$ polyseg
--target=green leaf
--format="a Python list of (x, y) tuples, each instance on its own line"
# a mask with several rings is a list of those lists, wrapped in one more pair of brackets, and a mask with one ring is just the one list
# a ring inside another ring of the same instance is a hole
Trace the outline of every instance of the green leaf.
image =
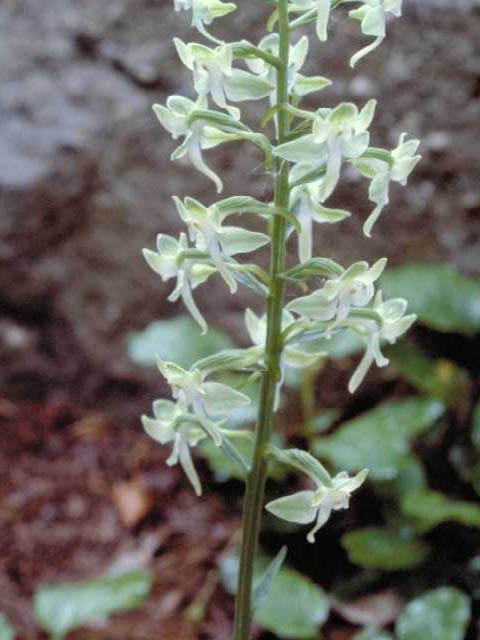
[(399, 640), (463, 640), (466, 632), (470, 617), (470, 600), (464, 593), (457, 589), (449, 587), (443, 587), (428, 592), (410, 602), (401, 614), (396, 625), (396, 635)]
[(437, 398), (446, 404), (459, 406), (468, 403), (468, 398), (470, 391), (470, 383), (467, 373), (448, 360), (434, 360), (430, 358), (416, 345), (410, 340), (404, 339), (384, 351), (390, 361), (390, 365), (420, 391)]
[(132, 333), (128, 338), (127, 349), (130, 359), (136, 364), (142, 366), (155, 366), (157, 358), (174, 362), (183, 368), (188, 369), (198, 360), (211, 355), (222, 349), (229, 349), (234, 346), (230, 338), (218, 329), (210, 328), (207, 334), (203, 335), (198, 326), (189, 316), (182, 315), (171, 319), (153, 322), (143, 331)]
[(287, 554), (287, 547), (283, 546), (275, 557), (267, 567), (264, 572), (256, 582), (253, 588), (252, 599), (253, 607), (257, 610), (268, 594), (274, 580), (281, 569)]
[(272, 585), (269, 593), (256, 613), (255, 618), (256, 622), (266, 629), (274, 633), (280, 638), (284, 638), (296, 640), (312, 638), (318, 636), (318, 629), (327, 619), (330, 606), (329, 600), (325, 592), (317, 585), (301, 574), (285, 567), (279, 572)]
[(420, 460), (415, 454), (412, 453), (406, 457), (397, 477), (393, 481), (393, 486), (396, 494), (402, 494), (406, 492), (423, 488), (427, 482), (424, 468)]
[(405, 494), (401, 501), (401, 509), (406, 515), (415, 519), (419, 524), (420, 530), (425, 531), (443, 522), (452, 521), (456, 521), (466, 526), (468, 526), (480, 528), (480, 506), (470, 502), (453, 500), (438, 492), (427, 489), (422, 489)]
[(341, 411), (338, 409), (329, 408), (327, 409), (323, 409), (311, 418), (306, 426), (306, 435), (309, 437), (323, 433), (328, 430), (341, 415)]
[(16, 634), (13, 628), (9, 623), (7, 619), (4, 614), (0, 613), (0, 640), (14, 640)]
[(430, 552), (430, 546), (417, 539), (406, 538), (398, 533), (378, 527), (370, 527), (351, 532), (342, 536), (341, 543), (346, 550), (351, 561), (358, 565), (369, 569), (398, 570), (412, 568), (422, 563)]
[(370, 411), (339, 426), (333, 435), (312, 440), (312, 447), (314, 454), (327, 459), (339, 470), (356, 471), (369, 467), (371, 479), (379, 481), (391, 480), (399, 476), (400, 471), (410, 463), (410, 455), (409, 439), (428, 430), (444, 412), (444, 407), (439, 401), (431, 398), (413, 397), (387, 401)]
[(441, 264), (414, 263), (388, 270), (381, 278), (382, 287), (387, 297), (398, 297), (407, 296), (409, 304), (409, 312), (418, 314), (418, 321), (435, 330), (442, 332), (457, 332), (469, 335), (480, 331), (480, 286), (477, 282), (462, 275), (451, 266)]
[(109, 576), (94, 580), (78, 583), (70, 583), (40, 586), (35, 593), (34, 600), (34, 609), (36, 618), (42, 629), (50, 633), (55, 638), (63, 638), (69, 631), (106, 617), (112, 613), (138, 607), (144, 600), (150, 591), (152, 580), (148, 574), (140, 571), (132, 571), (119, 576)]
[[(270, 587), (269, 593), (255, 612), (255, 622), (278, 637), (295, 640), (310, 639), (318, 636), (318, 629), (327, 619), (330, 607), (329, 599), (326, 593), (309, 579), (296, 571), (289, 568), (283, 567), (277, 574)], [(237, 555), (229, 555), (222, 559), (220, 570), (224, 585), (231, 594), (235, 593), (237, 584), (239, 560)], [(269, 560), (264, 556), (257, 561), (254, 572), (257, 579), (269, 564)]]

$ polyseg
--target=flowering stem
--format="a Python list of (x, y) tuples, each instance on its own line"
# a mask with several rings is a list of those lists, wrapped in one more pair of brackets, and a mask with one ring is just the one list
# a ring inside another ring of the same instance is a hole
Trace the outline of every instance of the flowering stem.
[[(286, 220), (281, 216), (274, 216), (271, 232), (271, 247), (270, 284), (267, 313), (267, 336), (265, 350), (266, 370), (262, 376), (260, 404), (255, 436), (255, 445), (252, 468), (247, 478), (243, 517), (242, 540), (238, 588), (236, 602), (234, 640), (250, 640), (252, 620), (252, 605), (251, 600), (254, 563), (258, 544), (268, 463), (266, 452), (272, 432), (276, 386), (280, 378), (280, 360), (282, 348), (281, 331), (281, 322), (284, 299), (284, 281), (281, 275), (285, 268)], [(278, 0), (279, 22), (279, 56), (280, 63), (277, 69), (277, 104), (287, 104), (289, 100), (288, 88), (289, 36), (288, 0)], [(275, 207), (289, 209), (289, 164), (277, 157), (275, 163)], [(283, 143), (289, 131), (289, 114), (282, 109), (277, 116), (277, 144)]]

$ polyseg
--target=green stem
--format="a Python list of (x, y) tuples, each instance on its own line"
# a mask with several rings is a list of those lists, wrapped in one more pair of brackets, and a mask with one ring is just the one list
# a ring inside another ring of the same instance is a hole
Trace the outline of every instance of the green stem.
[[(243, 517), (242, 540), (238, 587), (236, 601), (234, 640), (250, 640), (252, 620), (252, 591), (254, 563), (257, 551), (268, 466), (266, 451), (272, 432), (276, 387), (280, 377), (280, 360), (282, 348), (281, 331), (281, 320), (284, 301), (284, 290), (285, 282), (280, 274), (285, 270), (286, 220), (280, 216), (274, 216), (271, 235), (271, 245), (270, 286), (267, 311), (267, 336), (265, 350), (266, 370), (262, 377), (259, 413), (255, 435), (255, 445), (252, 468), (247, 478)], [(277, 69), (277, 104), (288, 104), (289, 25), (287, 0), (278, 0), (279, 22), (279, 58), (281, 63)], [(275, 158), (275, 207), (289, 209), (289, 164), (279, 158)], [(281, 145), (289, 131), (289, 114), (282, 110), (277, 117), (277, 143)]]

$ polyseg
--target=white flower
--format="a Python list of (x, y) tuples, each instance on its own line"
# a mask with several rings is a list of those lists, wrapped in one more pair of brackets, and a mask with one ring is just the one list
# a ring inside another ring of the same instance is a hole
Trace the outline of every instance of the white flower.
[(236, 10), (236, 4), (229, 2), (223, 2), (220, 0), (174, 0), (175, 11), (187, 10), (192, 9), (192, 26), (196, 28), (202, 35), (211, 40), (218, 42), (205, 28), (204, 24), (210, 25), (215, 18), (222, 17)]
[(214, 419), (219, 416), (226, 415), (232, 410), (250, 403), (250, 399), (245, 395), (230, 387), (221, 383), (205, 381), (205, 373), (197, 369), (190, 371), (185, 370), (174, 363), (163, 361), (159, 359), (158, 364), (159, 370), (166, 379), (172, 390), (173, 397), (177, 400), (180, 407), (185, 410), (191, 410), (207, 433), (211, 436), (218, 447), (222, 442), (222, 436)]
[(301, 12), (313, 9), (317, 9), (316, 31), (317, 35), (322, 42), (327, 40), (327, 29), (331, 7), (331, 0), (291, 0), (290, 5), (290, 11)]
[(393, 299), (383, 302), (381, 290), (376, 295), (372, 310), (377, 312), (381, 319), (380, 325), (373, 319), (356, 317), (348, 324), (365, 342), (367, 347), (364, 356), (350, 379), (348, 389), (353, 394), (363, 380), (371, 365), (375, 361), (378, 367), (388, 366), (389, 361), (382, 353), (380, 347), (381, 341), (385, 340), (392, 344), (412, 326), (416, 319), (416, 314), (404, 315), (407, 308), (407, 301), (400, 298)]
[(183, 203), (179, 198), (173, 197), (174, 201), (180, 216), (187, 225), (191, 239), (199, 250), (208, 252), (215, 266), (233, 294), (237, 289), (237, 284), (229, 269), (227, 258), (235, 254), (253, 251), (268, 243), (270, 239), (268, 235), (231, 226), (222, 226), (223, 220), (233, 211), (223, 212), (214, 205), (206, 207), (192, 197), (186, 197)]
[(186, 44), (178, 38), (174, 38), (174, 43), (180, 58), (184, 65), (193, 72), (194, 87), (200, 98), (206, 98), (209, 94), (218, 106), (228, 111), (232, 117), (238, 120), (241, 116), (238, 108), (228, 105), (226, 99), (233, 101), (256, 100), (268, 96), (275, 87), (271, 82), (239, 69), (232, 69), (232, 45), (224, 44), (212, 49), (197, 43)]
[(272, 514), (289, 522), (304, 524), (315, 522), (315, 526), (306, 537), (310, 543), (315, 543), (315, 534), (327, 521), (333, 511), (348, 508), (351, 493), (363, 484), (369, 472), (366, 468), (353, 477), (349, 477), (348, 473), (342, 472), (332, 478), (328, 485), (318, 481), (316, 490), (306, 490), (274, 500), (266, 505), (266, 509)]
[(180, 254), (188, 248), (187, 236), (182, 233), (178, 240), (164, 234), (158, 234), (157, 239), (157, 252), (147, 249), (143, 249), (143, 255), (150, 267), (165, 281), (177, 277), (177, 285), (167, 300), (174, 302), (181, 297), (185, 305), (205, 333), (207, 329), (206, 323), (194, 301), (192, 294), (192, 289), (205, 282), (211, 274), (216, 271), (215, 267), (205, 264), (199, 264), (190, 259), (182, 259)]
[[(322, 76), (317, 76), (309, 77), (298, 73), (305, 61), (308, 53), (309, 43), (307, 36), (302, 36), (295, 44), (290, 44), (289, 57), (288, 90), (299, 97), (304, 96), (314, 91), (320, 90), (332, 84), (331, 81)], [(272, 84), (272, 90), (270, 94), (270, 101), (271, 105), (276, 104), (276, 93), (275, 89), (276, 79), (276, 69), (265, 61), (261, 59), (247, 59), (245, 61), (248, 67), (256, 74), (268, 81)], [(279, 37), (277, 33), (273, 33), (264, 37), (259, 43), (258, 48), (270, 54), (278, 57), (279, 53)]]
[(382, 257), (371, 267), (364, 261), (354, 263), (338, 277), (327, 279), (324, 286), (311, 294), (294, 300), (287, 305), (287, 309), (312, 320), (327, 321), (335, 318), (335, 323), (329, 328), (329, 332), (348, 317), (351, 307), (365, 307), (374, 296), (374, 282), (379, 278), (385, 267), (387, 260)]
[(349, 12), (349, 16), (360, 21), (362, 33), (366, 35), (374, 36), (375, 40), (369, 45), (360, 50), (351, 59), (350, 64), (353, 68), (357, 62), (380, 45), (386, 35), (386, 14), (391, 13), (396, 17), (400, 17), (402, 12), (402, 0), (363, 0), (363, 5), (359, 8)]
[(172, 153), (171, 160), (178, 160), (183, 157), (187, 156), (195, 168), (196, 168), (215, 183), (218, 193), (224, 189), (220, 177), (206, 165), (202, 156), (202, 149), (210, 149), (224, 142), (237, 140), (238, 136), (232, 133), (226, 133), (214, 127), (206, 125), (204, 121), (197, 120), (190, 127), (188, 123), (190, 117), (195, 110), (206, 108), (207, 104), (205, 97), (201, 97), (195, 102), (181, 96), (174, 95), (168, 98), (165, 106), (158, 104), (153, 104), (153, 111), (164, 128), (171, 133), (173, 140), (184, 135), (184, 142)]
[(376, 105), (376, 100), (371, 100), (359, 111), (353, 103), (342, 103), (332, 110), (323, 110), (317, 113), (313, 122), (312, 133), (276, 147), (274, 153), (280, 157), (304, 166), (303, 170), (307, 171), (307, 166), (311, 169), (318, 169), (322, 164), (326, 164), (325, 175), (319, 187), (319, 199), (322, 203), (331, 195), (338, 182), (343, 158), (352, 159), (357, 158), (365, 152), (369, 143), (369, 134), (367, 130), (372, 121)]
[(148, 435), (163, 445), (173, 442), (172, 452), (167, 461), (169, 467), (179, 462), (199, 497), (202, 492), (200, 481), (191, 457), (190, 448), (197, 445), (200, 441), (206, 437), (206, 433), (197, 422), (195, 416), (186, 414), (178, 404), (168, 400), (161, 399), (154, 402), (153, 407), (154, 418), (142, 415), (142, 424)]
[(389, 191), (390, 181), (397, 182), (404, 186), (407, 182), (408, 177), (422, 157), (416, 154), (420, 141), (416, 139), (405, 141), (406, 133), (402, 133), (396, 148), (391, 151), (389, 162), (376, 158), (357, 158), (353, 163), (362, 174), (372, 179), (369, 190), (369, 199), (377, 205), (365, 222), (363, 229), (365, 236), (370, 237), (373, 226), (379, 217), (383, 209), (389, 202)]
[[(280, 360), (280, 367), (281, 375), (276, 387), (276, 393), (274, 407), (275, 412), (278, 408), (280, 403), (280, 393), (285, 377), (285, 366), (299, 369), (308, 367), (314, 365), (319, 359), (328, 355), (326, 352), (307, 352), (298, 348), (295, 340), (284, 347)], [(250, 337), (253, 343), (265, 350), (267, 332), (267, 318), (265, 313), (262, 317), (258, 317), (251, 309), (247, 309), (245, 313), (245, 324)], [(286, 329), (295, 322), (294, 316), (284, 309), (282, 316), (282, 330)]]
[[(305, 262), (311, 258), (313, 251), (313, 222), (322, 223), (336, 223), (352, 215), (349, 211), (338, 209), (330, 209), (323, 206), (320, 201), (322, 179), (311, 182), (301, 184), (292, 188), (290, 192), (290, 208), (295, 214), (301, 226), (298, 239), (298, 246), (299, 258), (301, 262)], [(292, 184), (310, 170), (306, 169), (304, 165), (295, 165), (290, 172), (290, 180)]]

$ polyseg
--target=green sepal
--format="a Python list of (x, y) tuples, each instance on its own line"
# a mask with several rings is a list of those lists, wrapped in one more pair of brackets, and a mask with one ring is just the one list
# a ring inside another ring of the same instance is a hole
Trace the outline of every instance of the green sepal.
[(226, 131), (229, 132), (233, 129), (236, 134), (237, 131), (250, 132), (252, 131), (245, 125), (228, 114), (209, 109), (194, 109), (191, 113), (188, 119), (187, 123), (190, 127), (195, 122), (201, 120), (208, 124)]
[(320, 276), (328, 278), (335, 278), (342, 275), (345, 271), (343, 267), (333, 260), (325, 258), (313, 258), (301, 264), (297, 265), (291, 269), (281, 274), (282, 279), (300, 281), (305, 280), (311, 277)]
[(247, 41), (241, 41), (236, 43), (231, 44), (232, 54), (234, 58), (238, 58), (246, 60), (257, 59), (263, 60), (266, 63), (278, 68), (281, 64), (280, 59), (276, 56), (253, 45)]
[(307, 452), (299, 449), (291, 449), (281, 450), (271, 445), (268, 449), (268, 457), (273, 460), (287, 465), (301, 471), (306, 474), (317, 484), (320, 486), (332, 487), (332, 478), (325, 468), (314, 456)]
[(262, 351), (254, 347), (247, 349), (227, 349), (201, 359), (196, 362), (192, 368), (200, 370), (207, 375), (216, 372), (226, 370), (243, 370), (255, 368)]
[(232, 196), (216, 203), (215, 205), (223, 215), (228, 215), (231, 213), (239, 213), (243, 212), (248, 213), (257, 214), (263, 217), (279, 215), (291, 223), (298, 232), (301, 230), (300, 223), (292, 212), (285, 208), (277, 207), (273, 204), (262, 203), (254, 198), (247, 196)]
[(326, 164), (322, 164), (321, 166), (310, 171), (304, 175), (300, 178), (289, 185), (290, 191), (295, 187), (305, 184), (313, 182), (321, 178), (325, 175), (327, 167)]

